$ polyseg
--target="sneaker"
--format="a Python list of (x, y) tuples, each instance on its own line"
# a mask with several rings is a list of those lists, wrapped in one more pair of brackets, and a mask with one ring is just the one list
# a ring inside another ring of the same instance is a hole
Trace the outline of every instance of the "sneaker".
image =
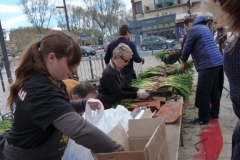
[(198, 125), (207, 125), (209, 123), (207, 122), (203, 122), (201, 119), (197, 118), (188, 122), (189, 124)]

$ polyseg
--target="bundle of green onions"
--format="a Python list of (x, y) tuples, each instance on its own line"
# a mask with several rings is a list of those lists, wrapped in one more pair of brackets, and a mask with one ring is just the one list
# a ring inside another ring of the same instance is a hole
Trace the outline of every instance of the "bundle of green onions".
[(133, 80), (132, 84), (131, 84), (132, 86), (147, 90), (148, 91), (156, 91), (160, 88), (164, 86), (164, 81), (165, 83), (167, 78), (165, 77), (153, 76), (155, 77), (141, 79), (137, 79)]
[(144, 89), (151, 92), (152, 91), (156, 91), (160, 88), (162, 87), (169, 86), (173, 87), (177, 92), (177, 93), (183, 97), (184, 101), (188, 102), (189, 101), (189, 97), (193, 91), (191, 87), (193, 78), (192, 75), (188, 74), (180, 74), (182, 75), (177, 75), (166, 77), (154, 77), (143, 79), (138, 79), (133, 81), (132, 86), (133, 86)]
[(151, 67), (147, 69), (147, 70), (143, 72), (138, 74), (138, 77), (139, 79), (148, 78), (150, 77), (158, 71), (158, 68), (156, 67)]
[(172, 75), (185, 74), (185, 73), (193, 75), (195, 72), (193, 68), (193, 63), (189, 62), (186, 62), (185, 65), (185, 67), (184, 71), (180, 72), (179, 73), (178, 67), (179, 69), (179, 64), (164, 65), (160, 65), (158, 66), (149, 68), (143, 72), (138, 74), (138, 79), (151, 78), (149, 77), (158, 76), (167, 76)]
[(171, 75), (184, 74), (188, 74), (193, 75), (195, 73), (194, 68), (193, 70), (194, 64), (191, 62), (185, 62), (184, 70), (181, 72), (180, 73), (178, 69), (179, 65), (175, 65), (175, 67), (171, 69), (171, 70), (166, 72), (166, 75)]
[(166, 50), (167, 51), (158, 52), (160, 53), (155, 54), (155, 58), (158, 60), (164, 59), (168, 59), (169, 57), (170, 51)]
[(189, 101), (189, 97), (193, 91), (192, 88), (192, 82), (193, 78), (192, 75), (188, 74), (180, 74), (182, 75), (172, 76), (171, 76), (165, 84), (165, 86), (171, 86), (176, 90), (178, 94), (182, 96), (185, 102), (188, 102)]

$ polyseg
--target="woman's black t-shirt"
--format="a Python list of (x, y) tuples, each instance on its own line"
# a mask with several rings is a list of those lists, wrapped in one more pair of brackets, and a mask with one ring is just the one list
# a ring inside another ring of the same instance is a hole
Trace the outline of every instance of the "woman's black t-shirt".
[[(44, 144), (50, 139), (54, 132), (60, 132), (52, 124), (54, 120), (65, 114), (69, 112), (75, 112), (73, 108), (69, 102), (69, 100), (65, 92), (54, 86), (50, 80), (45, 76), (41, 74), (38, 74), (25, 83), (18, 93), (13, 108), (13, 114), (14, 118), (12, 128), (9, 133), (7, 137), (8, 143), (20, 148), (24, 149), (35, 148)], [(68, 138), (62, 138), (59, 143), (59, 148), (55, 148), (58, 149), (64, 147), (67, 142)]]

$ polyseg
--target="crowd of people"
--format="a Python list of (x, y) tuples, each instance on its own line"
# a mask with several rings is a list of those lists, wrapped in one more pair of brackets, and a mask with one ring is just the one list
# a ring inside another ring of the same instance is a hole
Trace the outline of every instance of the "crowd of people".
[[(119, 30), (119, 38), (109, 44), (106, 54), (104, 58), (106, 66), (100, 78), (100, 83), (98, 87), (94, 86), (88, 82), (80, 82), (69, 77), (75, 72), (82, 58), (81, 51), (77, 42), (70, 34), (62, 31), (52, 31), (44, 36), (40, 41), (34, 43), (26, 50), (21, 62), (16, 71), (16, 80), (10, 88), (10, 94), (8, 98), (8, 104), (14, 116), (12, 127), (5, 137), (4, 150), (3, 149), (4, 160), (23, 159), (36, 160), (60, 160), (62, 157), (69, 138), (96, 153), (103, 153), (124, 151), (124, 148), (111, 139), (103, 132), (83, 119), (83, 115), (86, 103), (94, 110), (98, 110), (101, 106), (99, 102), (103, 104), (104, 109), (108, 109), (123, 99), (146, 99), (150, 96), (144, 89), (133, 87), (131, 85), (132, 80), (137, 78), (136, 74), (133, 68), (133, 62), (144, 64), (144, 58), (139, 56), (135, 44), (129, 40), (131, 34), (130, 29), (127, 25), (122, 25)], [(238, 36), (234, 42), (230, 42), (225, 48), (223, 25), (219, 24), (217, 29), (218, 33), (218, 41), (222, 45), (218, 48), (214, 40), (212, 31), (206, 26), (207, 20), (203, 15), (195, 19), (187, 18), (184, 23), (187, 33), (184, 37), (179, 68), (180, 71), (184, 70), (185, 63), (189, 60), (190, 54), (198, 74), (198, 78), (196, 94), (195, 105), (198, 109), (198, 118), (189, 121), (190, 124), (199, 125), (207, 125), (210, 119), (219, 119), (220, 100), (222, 93), (224, 76), (223, 68), (229, 80), (230, 88), (230, 94), (234, 111), (240, 119), (240, 110), (238, 106), (240, 103), (239, 82), (240, 76), (238, 70), (240, 67), (240, 59), (239, 52), (240, 42)], [(239, 7), (237, 0), (227, 1), (219, 1), (220, 5), (223, 11), (230, 19), (228, 20), (229, 28), (233, 31), (238, 34), (240, 30), (238, 18), (235, 12)], [(240, 122), (238, 122), (233, 134), (233, 147), (232, 160), (240, 158)], [(96, 98), (101, 101), (90, 101)], [(212, 0), (216, 3), (219, 0)]]
[(78, 66), (82, 57), (79, 45), (75, 39), (70, 35), (62, 31), (52, 31), (47, 34), (39, 41), (34, 43), (26, 50), (21, 62), (15, 72), (16, 78), (15, 82), (10, 86), (10, 94), (8, 98), (8, 105), (14, 116), (13, 120), (12, 127), (5, 137), (4, 150), (3, 149), (4, 160), (22, 159), (37, 160), (60, 160), (62, 157), (69, 138), (96, 153), (103, 153), (119, 151), (124, 151), (123, 147), (115, 142), (103, 132), (82, 118), (79, 113), (84, 112), (86, 102), (94, 110), (99, 109), (100, 103), (86, 99), (80, 100), (70, 101), (67, 93), (66, 86), (62, 80), (66, 79), (71, 76)]
[[(10, 86), (10, 94), (8, 98), (8, 105), (13, 115), (13, 120), (12, 127), (4, 137), (4, 143), (0, 143), (4, 145), (3, 155), (4, 153), (4, 160), (23, 159), (36, 160), (34, 159), (45, 160), (61, 160), (69, 138), (79, 144), (90, 149), (96, 153), (103, 153), (120, 151), (124, 151), (124, 148), (111, 139), (103, 132), (82, 118), (85, 108), (87, 102), (92, 110), (99, 110), (101, 106), (99, 101), (91, 100), (96, 97), (100, 99), (104, 105), (105, 109), (111, 108), (113, 104), (116, 104), (120, 99), (127, 98), (139, 98), (143, 99), (148, 98), (149, 94), (145, 91), (131, 86), (126, 80), (122, 70), (128, 64), (131, 68), (133, 60), (144, 63), (144, 59), (140, 57), (136, 51), (136, 46), (129, 40), (129, 36), (119, 37), (126, 43), (113, 44), (116, 45), (111, 56), (111, 61), (104, 71), (100, 81), (100, 85), (97, 93), (97, 88), (87, 82), (79, 82), (71, 78), (82, 58), (81, 51), (77, 42), (70, 34), (62, 31), (52, 31), (47, 34), (39, 41), (34, 43), (26, 50), (18, 67), (15, 72), (16, 78), (15, 82)], [(129, 34), (129, 29), (126, 25), (121, 27), (120, 31), (120, 35)], [(134, 73), (132, 68), (131, 72), (127, 71), (131, 80)], [(106, 95), (114, 98), (109, 100), (103, 97), (107, 96)], [(132, 50), (135, 49), (134, 56)], [(110, 83), (113, 86), (109, 87)], [(111, 49), (112, 45), (108, 48)]]

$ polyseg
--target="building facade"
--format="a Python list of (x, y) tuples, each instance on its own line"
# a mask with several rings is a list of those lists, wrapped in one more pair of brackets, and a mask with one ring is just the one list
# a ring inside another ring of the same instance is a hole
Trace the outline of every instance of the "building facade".
[(177, 40), (183, 36), (184, 32), (184, 25), (183, 23), (186, 18), (192, 16), (190, 17), (194, 18), (201, 15), (205, 15), (209, 21), (208, 24), (209, 28), (212, 28), (213, 18), (212, 14), (208, 12), (204, 12), (205, 8), (207, 5), (207, 0), (192, 0), (189, 4), (189, 0), (131, 0), (132, 5), (133, 17), (134, 21), (128, 22), (129, 25), (133, 34), (132, 37), (132, 41), (133, 39), (138, 46), (143, 38), (154, 35), (157, 36), (163, 36), (169, 39), (175, 39)]

